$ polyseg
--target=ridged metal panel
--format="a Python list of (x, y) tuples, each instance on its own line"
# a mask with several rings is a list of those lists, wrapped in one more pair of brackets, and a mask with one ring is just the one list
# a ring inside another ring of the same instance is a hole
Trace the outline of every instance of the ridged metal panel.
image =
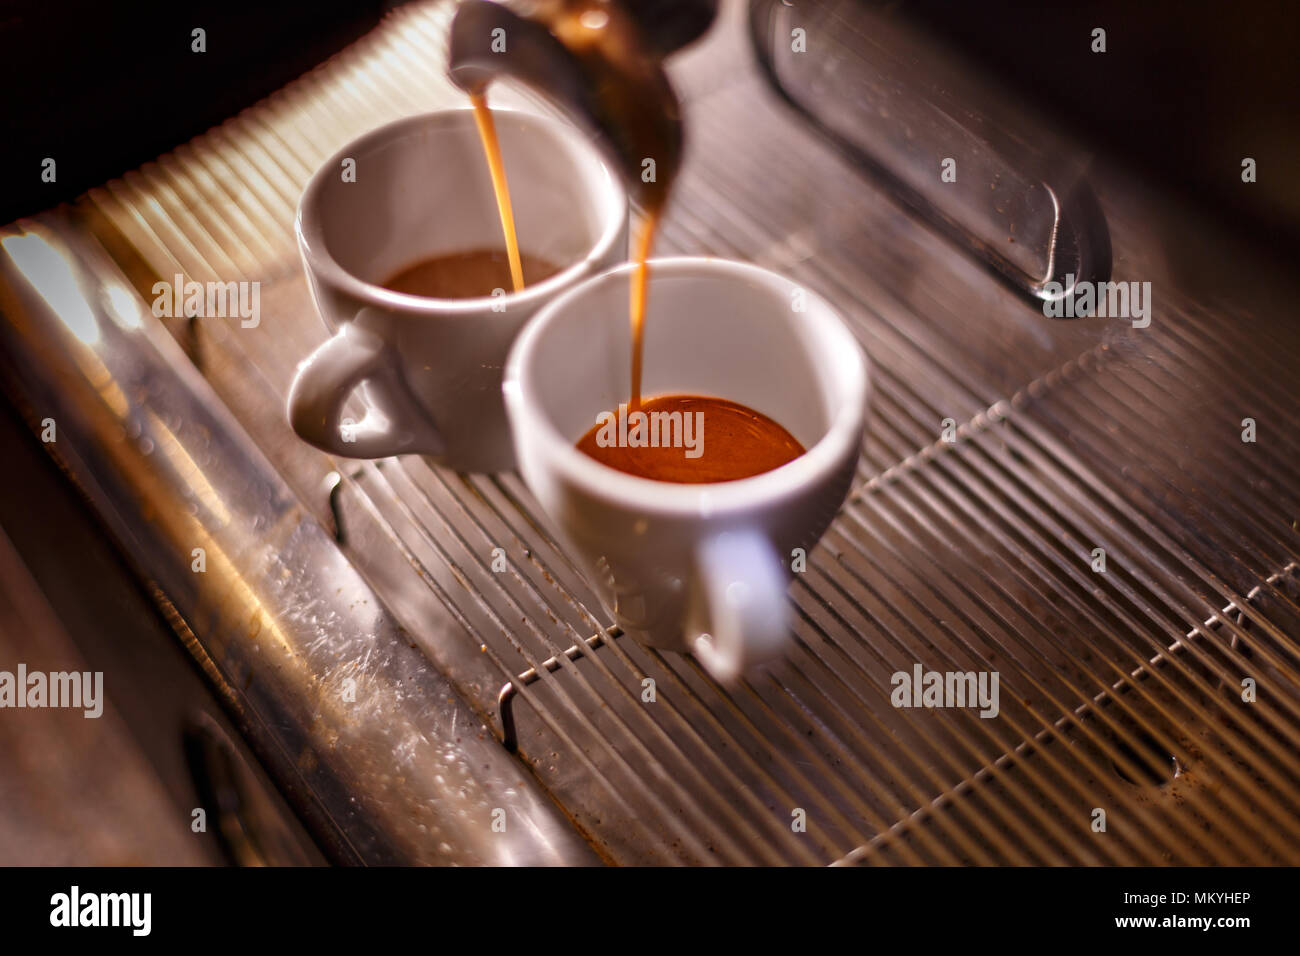
[[(855, 491), (791, 590), (798, 642), (786, 659), (740, 688), (717, 687), (693, 660), (616, 640), (573, 661), (562, 654), (609, 623), (517, 476), (457, 476), (417, 459), (336, 462), (295, 441), (279, 415), (295, 363), (325, 336), (300, 276), (290, 228), (299, 190), (315, 166), (356, 133), (415, 111), (462, 104), (440, 73), (447, 5), (402, 7), (377, 32), (290, 88), (167, 157), (90, 194), (81, 212), (145, 294), (157, 276), (263, 281), (263, 324), (253, 331), (214, 319), (174, 323), (177, 338), (311, 510), (331, 524), (325, 481), (337, 469), (345, 550), (418, 644), (490, 722), (503, 684), (531, 667), (541, 674), (515, 701), (521, 758), (604, 856), (618, 862), (757, 863), (1259, 863), (1300, 861), (1300, 695), (1295, 568), (1297, 549), (1296, 331), (1276, 319), (1197, 304), (1154, 252), (1120, 178), (1108, 197), (1119, 278), (1165, 278), (1150, 329), (1102, 320), (1051, 322), (887, 201), (867, 177), (813, 133), (763, 85), (730, 23), (678, 65), (692, 141), (659, 250), (754, 259), (808, 283), (841, 308), (873, 361), (877, 390)], [(998, 670), (1002, 713), (986, 721), (970, 710), (905, 710), (890, 706), (890, 675), (919, 663), (929, 670)], [(1240, 420), (1255, 416), (1266, 439), (1243, 445)], [(1259, 679), (1259, 702), (1241, 701), (1242, 677)], [(492, 549), (504, 548), (509, 570), (492, 572)], [(1093, 548), (1106, 549), (1106, 573), (1091, 570)], [(1091, 830), (1094, 808), (1107, 811), (1107, 833)], [(658, 701), (641, 702), (644, 679), (655, 679)], [(807, 833), (790, 828), (794, 810), (807, 812)], [(955, 443), (939, 437), (945, 418), (958, 425)]]

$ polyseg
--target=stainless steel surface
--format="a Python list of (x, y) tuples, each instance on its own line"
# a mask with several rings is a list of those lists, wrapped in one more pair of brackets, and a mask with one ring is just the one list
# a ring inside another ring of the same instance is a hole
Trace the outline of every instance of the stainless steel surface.
[[(1152, 281), (1156, 309), (1146, 329), (1118, 320), (1053, 321), (893, 203), (886, 190), (779, 100), (751, 61), (736, 4), (708, 41), (671, 64), (686, 107), (687, 155), (658, 250), (748, 258), (804, 281), (840, 307), (874, 362), (876, 395), (855, 492), (792, 589), (798, 643), (787, 659), (739, 688), (716, 687), (692, 659), (613, 640), (580, 655), (565, 653), (609, 624), (518, 477), (448, 474), (417, 458), (334, 461), (290, 438), (280, 410), (295, 363), (325, 336), (299, 275), (290, 229), (299, 188), (315, 166), (353, 135), (403, 114), (462, 102), (441, 74), (448, 5), (403, 6), (372, 36), (275, 97), (48, 221), (96, 276), (113, 274), (89, 246), (94, 235), (144, 296), (159, 277), (262, 281), (262, 324), (207, 318), (167, 322), (195, 365), (151, 331), (154, 376), (186, 382), (190, 398), (144, 403), (175, 434), (206, 420), (232, 461), (206, 451), (180, 472), (158, 431), (150, 468), (118, 435), (111, 388), (87, 399), (86, 384), (106, 381), (75, 364), (83, 349), (35, 349), (19, 383), (46, 403), (58, 400), (61, 379), (81, 381), (66, 402), (102, 409), (84, 433), (115, 455), (88, 460), (75, 473), (115, 483), (116, 526), (133, 555), (148, 554), (143, 506), (173, 474), (198, 494), (208, 483), (238, 520), (222, 523), (200, 494), (193, 514), (167, 515), (159, 553), (175, 555), (185, 537), (238, 535), (220, 572), (233, 582), (287, 583), (266, 593), (262, 637), (251, 636), (249, 595), (225, 590), (233, 610), (216, 614), (194, 596), (188, 563), (152, 572), (185, 615), (195, 651), (220, 663), (213, 677), (237, 689), (250, 674), (261, 738), (288, 741), (277, 770), (309, 792), (364, 859), (497, 858), (459, 815), (518, 774), (554, 859), (582, 857), (547, 821), (544, 790), (604, 858), (621, 863), (1263, 863), (1300, 861), (1300, 653), (1294, 573), (1300, 478), (1297, 464), (1295, 279), (1101, 161), (1090, 172), (1111, 231), (1115, 279)], [(920, 664), (928, 670), (998, 670), (1002, 712), (992, 720), (965, 709), (894, 709), (890, 674)], [(384, 703), (360, 726), (321, 706), (323, 680), (353, 672), (369, 649)], [(532, 669), (536, 682), (517, 681), (518, 765), (489, 734), (502, 686)], [(467, 752), (493, 769), (462, 798), (442, 769)], [(210, 388), (270, 461), (248, 452)], [(1258, 680), (1258, 701), (1242, 701), (1242, 678)], [(1240, 440), (1245, 417), (1257, 420), (1258, 442)], [(346, 532), (335, 548), (331, 500)], [(1106, 572), (1091, 570), (1096, 547), (1106, 550)], [(1092, 830), (1095, 809), (1106, 811), (1107, 831)], [(299, 747), (321, 762), (297, 767)], [(274, 652), (282, 667), (251, 664)], [(289, 645), (265, 641), (273, 624)]]
[[(100, 696), (101, 715), (88, 720), (82, 710), (68, 708), (6, 713), (0, 724), (0, 866), (212, 865), (220, 859), (210, 846), (195, 839), (152, 764), (113, 705)], [(11, 673), (20, 661), (31, 671), (93, 673), (97, 668), (87, 663), (7, 534), (0, 531), (0, 667)], [(106, 675), (100, 690), (115, 691), (112, 678)]]
[[(105, 717), (87, 720), (78, 710), (4, 711), (8, 740), (1, 744), (0, 828), (11, 832), (2, 840), (7, 861), (32, 866), (58, 861), (118, 864), (148, 861), (161, 865), (219, 864), (236, 858), (228, 814), (237, 818), (245, 848), (270, 865), (323, 865), (326, 861), (255, 757), (154, 600), (104, 531), (104, 526), (19, 414), (7, 405), (0, 413), (0, 445), (4, 450), (0, 479), (0, 522), (10, 550), (0, 577), (12, 600), (1, 613), (8, 645), (0, 648), (1, 665), (12, 672), (14, 661), (26, 662), (29, 670), (67, 669), (51, 660), (72, 651), (82, 662), (78, 670), (102, 673)], [(195, 732), (204, 732), (213, 761), (196, 761)], [(206, 830), (193, 831), (195, 808), (207, 810)], [(116, 844), (120, 852), (102, 853)]]
[(1007, 117), (1005, 107), (1017, 98), (987, 82), (954, 50), (942, 47), (907, 21), (902, 4), (864, 0), (795, 4), (785, 0), (750, 0), (752, 38), (759, 60), (785, 98), (808, 116), (809, 122), (871, 170), (876, 179), (900, 201), (1022, 293), (1043, 300), (1072, 294), (1075, 283), (1107, 279), (1112, 265), (1107, 222), (1088, 183), (1089, 155), (1065, 144), (1040, 121), (1032, 137), (1025, 136), (1025, 110)]
[[(540, 679), (540, 673), (537, 668), (533, 667), (504, 684), (497, 696), (497, 706), (501, 729), (502, 745), (512, 753), (518, 752), (518, 734), (513, 705), (521, 687), (528, 686)], [(568, 660), (576, 660), (589, 651), (595, 652), (604, 644), (607, 638), (612, 640), (625, 636), (619, 626), (612, 626), (603, 631), (592, 635), (579, 644), (573, 645), (563, 653)], [(561, 667), (558, 654), (542, 662), (541, 667), (551, 674)]]
[(595, 858), (533, 782), (506, 755), (450, 685), (423, 658), (317, 522), (303, 508), (92, 238), (78, 232), (64, 213), (9, 228), (0, 240), (0, 298), (7, 369), (38, 429), (50, 418), (58, 428), (50, 448), (88, 497), (141, 572), (174, 612), (178, 631), (260, 747), (260, 754), (336, 858), (360, 862), (547, 863)]

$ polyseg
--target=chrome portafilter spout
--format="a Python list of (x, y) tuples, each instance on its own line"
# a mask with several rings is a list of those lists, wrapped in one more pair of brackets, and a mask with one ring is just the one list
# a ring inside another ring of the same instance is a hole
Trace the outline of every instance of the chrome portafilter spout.
[(540, 0), (499, 3), (492, 0), (463, 0), (457, 11), (450, 30), (448, 72), (453, 83), (470, 94), (482, 94), (495, 79), (509, 77), (533, 87), (564, 108), (575, 121), (586, 127), (612, 157), (632, 196), (652, 216), (662, 208), (682, 161), (683, 133), (679, 103), (663, 68), (663, 58), (703, 34), (716, 14), (717, 0)]

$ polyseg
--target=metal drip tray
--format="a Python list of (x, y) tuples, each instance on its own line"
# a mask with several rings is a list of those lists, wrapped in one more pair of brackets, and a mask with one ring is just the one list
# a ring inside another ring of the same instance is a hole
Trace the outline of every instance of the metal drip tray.
[[(854, 492), (791, 589), (797, 642), (787, 658), (737, 688), (714, 685), (694, 660), (620, 640), (518, 476), (451, 474), (417, 457), (367, 462), (329, 459), (290, 434), (281, 410), (296, 363), (326, 335), (299, 271), (290, 226), (304, 179), (350, 136), (404, 114), (461, 103), (440, 72), (447, 4), (403, 6), (374, 33), (279, 94), (173, 153), (9, 234), (29, 230), (69, 260), (100, 334), (76, 337), (10, 254), (1, 272), (9, 387), (34, 423), (53, 410), (70, 424), (55, 450), (143, 574), (158, 582), (193, 650), (278, 779), (336, 858), (361, 862), (872, 863), (1300, 863), (1300, 635), (1297, 631), (1297, 332), (1285, 309), (1294, 290), (1224, 243), (1218, 273), (1187, 268), (1197, 254), (1176, 240), (1208, 229), (1099, 165), (1090, 174), (1109, 224), (1117, 279), (1152, 281), (1158, 304), (1148, 328), (1113, 319), (1055, 322), (891, 201), (886, 191), (777, 97), (752, 61), (735, 6), (706, 43), (674, 64), (692, 137), (660, 251), (747, 258), (794, 276), (838, 305), (874, 363), (876, 395)], [(262, 323), (152, 318), (152, 283), (175, 276), (262, 282)], [(999, 674), (999, 709), (894, 707), (893, 674), (927, 671)], [(191, 546), (202, 535), (224, 555), (200, 582), (189, 571)], [(113, 318), (124, 294), (137, 302), (136, 325)], [(505, 687), (515, 740), (506, 748), (500, 708)], [(352, 678), (359, 703), (340, 705), (336, 687)], [(504, 840), (491, 827), (496, 808), (511, 822)], [(1246, 417), (1258, 422), (1258, 441), (1242, 443)]]

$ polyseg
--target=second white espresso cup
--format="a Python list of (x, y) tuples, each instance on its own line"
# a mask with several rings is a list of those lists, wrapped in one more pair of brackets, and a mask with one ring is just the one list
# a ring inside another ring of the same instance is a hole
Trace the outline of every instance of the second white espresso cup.
[[(428, 257), (505, 246), (484, 150), (470, 108), (408, 117), (367, 133), (343, 148), (314, 175), (301, 198), (296, 225), (301, 255), (318, 311), (334, 335), (300, 365), (288, 399), (288, 420), (301, 438), (331, 453), (360, 459), (419, 452), (460, 471), (496, 471), (514, 465), (501, 393), (502, 366), (515, 335), (537, 308), (560, 292), (626, 258), (628, 201), (613, 171), (579, 131), (561, 121), (512, 110), (493, 110), (506, 169), (521, 251), (558, 265), (562, 271), (518, 293), (474, 298), (430, 298), (391, 291), (380, 284), (400, 270)], [(359, 389), (366, 411), (358, 423), (344, 418), (347, 399)]]
[[(783, 652), (790, 639), (787, 592), (797, 549), (810, 550), (833, 519), (849, 490), (859, 455), (869, 393), (867, 361), (850, 330), (825, 301), (777, 274), (751, 265), (712, 259), (681, 258), (651, 261), (644, 349), (644, 396), (691, 394), (723, 398), (756, 409), (786, 428), (806, 449), (805, 454), (769, 472), (729, 483), (677, 484), (650, 480), (611, 469), (577, 450), (576, 443), (606, 413), (629, 400), (631, 336), (627, 319), (631, 265), (616, 268), (558, 297), (537, 313), (517, 339), (506, 364), (504, 391), (519, 467), (528, 486), (582, 561), (604, 605), (627, 634), (651, 646), (693, 652), (716, 678), (726, 681)], [(707, 411), (702, 432), (708, 453)]]

